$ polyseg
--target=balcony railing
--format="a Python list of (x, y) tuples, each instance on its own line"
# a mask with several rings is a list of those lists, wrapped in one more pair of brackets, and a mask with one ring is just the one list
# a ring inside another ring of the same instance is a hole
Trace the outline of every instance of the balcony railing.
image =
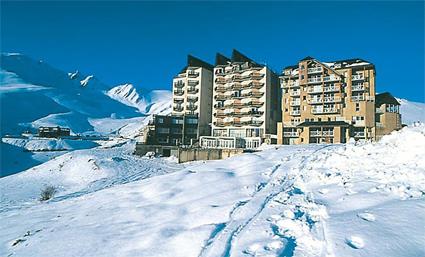
[(286, 131), (288, 132), (283, 132), (283, 136), (286, 137), (298, 137), (299, 135), (299, 133), (295, 131), (289, 131), (291, 132)]
[(323, 99), (321, 98), (310, 98), (308, 101), (309, 104), (318, 104), (323, 103)]
[(188, 77), (195, 78), (199, 76), (199, 72), (191, 71), (188, 72)]
[(364, 101), (365, 99), (366, 98), (362, 95), (357, 95), (359, 96), (353, 96), (352, 95), (351, 100), (355, 102), (360, 101)]
[(314, 78), (309, 78), (307, 79), (307, 83), (321, 83), (322, 81), (322, 77), (312, 77)]
[(226, 83), (226, 79), (223, 77), (219, 77), (215, 79), (215, 82), (218, 84), (225, 84)]
[(361, 85), (353, 85), (352, 87), (352, 91), (363, 91), (365, 88), (363, 84), (359, 84)]
[(323, 131), (310, 131), (310, 137), (332, 137), (334, 136), (334, 132), (331, 130), (325, 130)]
[(290, 96), (300, 96), (301, 91), (299, 90), (292, 90), (294, 91), (290, 91)]
[(289, 115), (296, 116), (300, 115), (300, 110), (291, 110), (290, 113), (291, 114)]
[(183, 106), (175, 106), (174, 105), (173, 110), (179, 112), (183, 111), (184, 107), (183, 109)]
[(313, 108), (312, 110), (311, 108), (311, 113), (314, 114), (322, 114), (333, 113), (337, 113), (338, 111), (338, 109), (336, 108)]
[(174, 87), (179, 88), (180, 88), (184, 87), (185, 83), (181, 82), (176, 82), (178, 83), (174, 83)]
[(190, 94), (195, 94), (199, 92), (199, 90), (193, 87), (189, 87), (191, 88), (188, 88), (187, 92)]
[(331, 75), (331, 76), (324, 77), (323, 80), (325, 82), (338, 81), (339, 79), (338, 77), (334, 76)]
[(199, 107), (198, 106), (193, 104), (190, 104), (186, 106), (186, 109), (194, 111), (195, 110)]
[(300, 101), (291, 101), (290, 104), (290, 106), (299, 106), (300, 105)]
[(323, 91), (326, 92), (335, 92), (339, 91), (339, 86), (326, 86)]
[(173, 91), (175, 95), (180, 96), (182, 96), (184, 93), (184, 91), (179, 89), (177, 90), (175, 90)]
[(364, 80), (364, 76), (361, 74), (355, 74), (357, 75), (352, 75), (352, 80)]
[(325, 97), (324, 100), (325, 103), (330, 103), (339, 102), (341, 101), (341, 97), (334, 96), (336, 97)]
[(355, 131), (354, 133), (354, 137), (365, 137), (365, 132), (363, 131)]
[(317, 93), (321, 93), (323, 92), (323, 88), (321, 86), (319, 87), (312, 87), (308, 88), (308, 93), (312, 94)]
[(189, 102), (194, 102), (198, 101), (198, 97), (188, 96), (187, 99)]
[(193, 87), (198, 85), (199, 83), (199, 81), (193, 81), (189, 80), (188, 83), (189, 86), (193, 86)]
[(316, 67), (314, 68), (308, 68), (307, 70), (308, 74), (315, 73), (319, 73), (323, 71), (323, 68), (321, 67)]

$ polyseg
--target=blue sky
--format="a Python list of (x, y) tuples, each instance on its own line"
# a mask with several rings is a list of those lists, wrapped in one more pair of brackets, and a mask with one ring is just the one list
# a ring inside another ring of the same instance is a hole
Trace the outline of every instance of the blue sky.
[(1, 2), (1, 51), (6, 52), (20, 52), (45, 61), (56, 67), (66, 71), (78, 69), (84, 73), (93, 74), (106, 83), (112, 85), (129, 82), (143, 89), (170, 89), (172, 77), (185, 65), (187, 53), (213, 63), (216, 51), (229, 55), (232, 49), (236, 48), (258, 62), (266, 63), (276, 71), (280, 71), (285, 66), (294, 64), (305, 56), (312, 56), (323, 61), (358, 57), (374, 62), (377, 70), (377, 92), (389, 91), (398, 96), (412, 100), (424, 102), (424, 2), (380, 2), (241, 2), (99, 2)]

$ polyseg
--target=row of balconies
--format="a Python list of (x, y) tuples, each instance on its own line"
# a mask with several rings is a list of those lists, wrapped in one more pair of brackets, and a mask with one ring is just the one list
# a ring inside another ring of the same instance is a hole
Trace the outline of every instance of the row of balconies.
[(309, 84), (325, 82), (339, 81), (340, 80), (337, 76), (331, 75), (329, 76), (323, 77), (319, 76), (315, 77), (307, 78), (307, 83)]
[(320, 67), (309, 68), (307, 69), (307, 73), (310, 74), (315, 73), (319, 73), (323, 71), (323, 67), (319, 66)]
[(312, 114), (325, 114), (338, 113), (338, 109), (334, 107), (328, 107), (324, 108), (312, 108), (311, 111)]
[(312, 137), (333, 137), (334, 135), (334, 131), (332, 130), (328, 130), (320, 131), (314, 130), (309, 132), (311, 138)]
[(299, 135), (300, 134), (296, 131), (284, 131), (283, 134), (284, 137), (298, 137)]
[(326, 87), (318, 86), (308, 88), (307, 92), (310, 94), (320, 93), (325, 92), (336, 92), (340, 90), (340, 87), (338, 86), (333, 85), (331, 86), (324, 86)]
[(334, 96), (332, 97), (316, 98), (312, 98), (308, 99), (308, 103), (311, 104), (331, 103), (337, 102), (341, 102), (342, 98), (338, 96)]
[(362, 82), (361, 84), (353, 85), (352, 86), (352, 91), (361, 91), (365, 90), (364, 84)]
[(262, 111), (251, 111), (253, 110), (248, 111), (244, 111), (242, 110), (246, 108), (241, 108), (243, 109), (227, 109), (224, 111), (219, 111), (213, 116), (220, 117), (233, 116), (237, 117), (244, 116), (249, 116), (258, 117), (263, 115), (265, 113)]
[(231, 117), (227, 117), (223, 119), (217, 119), (217, 121), (214, 121), (213, 124), (217, 126), (242, 126), (246, 125), (251, 126), (259, 126), (263, 124), (265, 122), (263, 121), (255, 118), (249, 117), (235, 118)]
[[(184, 106), (180, 103), (182, 102), (177, 102), (175, 100), (175, 103), (177, 103), (177, 104), (173, 106), (173, 110), (179, 112), (183, 111), (184, 110)], [(191, 103), (187, 105), (186, 104), (186, 109), (192, 111), (197, 110), (198, 106), (195, 104)]]
[(237, 82), (227, 83), (227, 85), (218, 85), (215, 87), (215, 91), (220, 92), (224, 92), (229, 90), (246, 89), (250, 89), (254, 88), (259, 89), (263, 87), (264, 85), (264, 83), (256, 81), (252, 81), (248, 83), (239, 83)]

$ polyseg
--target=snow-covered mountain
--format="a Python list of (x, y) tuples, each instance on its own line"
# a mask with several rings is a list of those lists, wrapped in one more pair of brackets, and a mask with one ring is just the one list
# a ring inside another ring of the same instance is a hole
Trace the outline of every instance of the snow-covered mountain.
[(425, 123), (425, 103), (415, 102), (409, 101), (405, 99), (403, 99), (397, 98), (400, 104), (400, 112), (402, 115), (402, 120), (403, 124), (410, 125), (414, 123), (415, 122), (420, 122)]
[[(158, 91), (148, 92), (144, 95), (139, 94), (132, 85), (130, 90), (139, 98), (138, 105), (129, 104), (133, 99), (122, 93), (120, 95), (108, 86), (92, 75), (86, 75), (78, 71), (67, 73), (53, 67), (42, 61), (37, 61), (21, 54), (11, 54), (3, 53), (1, 57), (0, 76), (0, 99), (1, 117), (0, 136), (11, 134), (15, 135), (27, 129), (34, 129), (40, 126), (58, 126), (69, 127), (73, 133), (87, 133), (118, 134), (130, 137), (138, 135), (140, 129), (145, 125), (152, 114), (161, 113), (169, 113), (171, 109), (171, 93), (167, 91)], [(32, 160), (32, 153), (25, 152), (13, 145), (6, 145), (2, 140), (1, 145), (1, 174), (8, 174), (7, 170), (23, 168), (27, 168), (39, 163)]]
[[(134, 157), (132, 144), (111, 148), (98, 148), (71, 152), (21, 173), (0, 179), (0, 256), (97, 256), (141, 257), (168, 256), (184, 257), (249, 256), (337, 257), (382, 256), (388, 257), (411, 256), (425, 256), (425, 222), (423, 218), (425, 211), (425, 125), (414, 127), (406, 127), (385, 137), (378, 143), (323, 145), (271, 146), (255, 153), (248, 153), (225, 160), (178, 164), (167, 158), (152, 159)], [(46, 203), (38, 201), (40, 191), (48, 185), (56, 187), (56, 196)]]
[(166, 114), (170, 113), (171, 109), (171, 104), (172, 96), (171, 91), (163, 90), (155, 90), (150, 92), (146, 95), (140, 96), (135, 87), (131, 84), (124, 84), (115, 87), (111, 89), (107, 92), (107, 95), (116, 100), (124, 104), (138, 109), (141, 113), (148, 114)]

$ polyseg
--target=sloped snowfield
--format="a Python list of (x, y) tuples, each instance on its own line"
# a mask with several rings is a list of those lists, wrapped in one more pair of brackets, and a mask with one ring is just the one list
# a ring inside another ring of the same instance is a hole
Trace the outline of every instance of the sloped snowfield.
[[(384, 138), (381, 142), (372, 144), (321, 145), (269, 147), (260, 152), (238, 156), (227, 160), (177, 164), (171, 159), (144, 159), (131, 156), (131, 145), (126, 144), (108, 149), (95, 149), (74, 151), (22, 173), (0, 179), (1, 200), (0, 219), (0, 256), (185, 256), (384, 256), (425, 256), (425, 147), (425, 125), (405, 129)], [(60, 188), (54, 199), (44, 203), (37, 202), (39, 190), (47, 183)]]

